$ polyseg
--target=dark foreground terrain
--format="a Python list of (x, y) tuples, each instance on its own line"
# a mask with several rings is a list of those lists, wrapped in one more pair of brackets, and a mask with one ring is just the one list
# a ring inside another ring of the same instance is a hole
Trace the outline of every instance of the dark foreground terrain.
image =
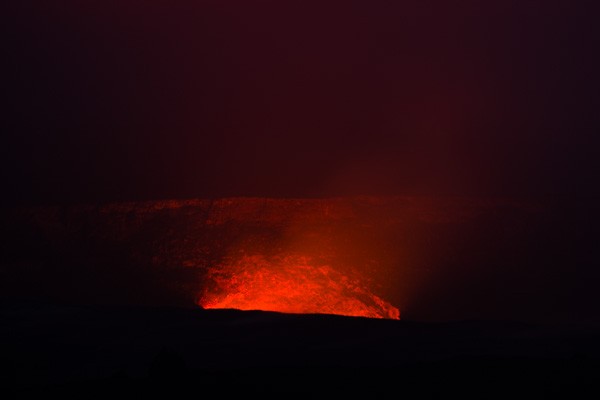
[(324, 315), (285, 314), (259, 311), (213, 310), (171, 308), (61, 305), (28, 301), (4, 304), (1, 311), (2, 385), (4, 392), (42, 396), (57, 394), (79, 396), (149, 395), (158, 393), (167, 396), (221, 396), (255, 394), (282, 397), (360, 396), (398, 398), (404, 395), (441, 398), (450, 394), (481, 398), (543, 398), (550, 395), (585, 397), (598, 393), (600, 370), (600, 330), (597, 325), (567, 324), (535, 324), (499, 321), (465, 321), (430, 323)]

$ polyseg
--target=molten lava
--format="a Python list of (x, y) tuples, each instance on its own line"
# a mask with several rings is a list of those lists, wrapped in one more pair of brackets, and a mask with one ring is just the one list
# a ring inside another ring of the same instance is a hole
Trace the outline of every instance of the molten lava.
[(400, 319), (400, 310), (375, 295), (357, 278), (352, 278), (327, 265), (314, 266), (309, 257), (303, 256), (280, 256), (269, 259), (260, 255), (251, 255), (238, 258), (211, 268), (208, 273), (210, 284), (197, 303), (204, 308), (230, 308), (244, 310), (260, 310), (290, 313), (308, 313), (331, 314), (376, 318)]

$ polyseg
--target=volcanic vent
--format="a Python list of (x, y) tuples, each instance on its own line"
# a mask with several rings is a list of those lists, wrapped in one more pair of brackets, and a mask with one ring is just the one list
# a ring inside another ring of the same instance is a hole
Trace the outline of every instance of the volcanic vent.
[(327, 265), (315, 265), (314, 260), (307, 256), (277, 256), (269, 259), (260, 255), (253, 255), (223, 263), (210, 269), (208, 273), (211, 284), (205, 291), (198, 303), (205, 308), (232, 308), (244, 310), (260, 309), (290, 313), (319, 313), (376, 318), (400, 319), (400, 310), (370, 292), (358, 277), (352, 278)]
[[(77, 303), (154, 305), (275, 311), (289, 313), (319, 313), (376, 318), (399, 319), (402, 308), (407, 316), (414, 311), (414, 298), (426, 299), (430, 282), (448, 282), (443, 278), (465, 272), (465, 268), (441, 269), (460, 251), (463, 238), (447, 241), (468, 227), (472, 230), (481, 225), (481, 215), (496, 215), (496, 210), (506, 208), (511, 204), (463, 199), (434, 200), (414, 197), (361, 197), (355, 198), (295, 199), (245, 198), (203, 199), (113, 203), (93, 205), (33, 207), (7, 210), (0, 214), (0, 241), (3, 245), (0, 287), (5, 296), (35, 296)], [(438, 263), (437, 252), (445, 264)], [(502, 243), (487, 239), (484, 243)], [(439, 292), (440, 285), (432, 287)]]

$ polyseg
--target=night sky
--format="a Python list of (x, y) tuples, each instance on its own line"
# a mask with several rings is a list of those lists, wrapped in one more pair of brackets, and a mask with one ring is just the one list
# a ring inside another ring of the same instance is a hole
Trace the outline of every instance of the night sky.
[(239, 196), (305, 197), (356, 194), (437, 193), (499, 195), (598, 195), (595, 171), (598, 127), (598, 26), (591, 2), (495, 1), (215, 0), (152, 0), (52, 1), (14, 0), (1, 5), (2, 97), (0, 172), (4, 203), (37, 204), (176, 198)]

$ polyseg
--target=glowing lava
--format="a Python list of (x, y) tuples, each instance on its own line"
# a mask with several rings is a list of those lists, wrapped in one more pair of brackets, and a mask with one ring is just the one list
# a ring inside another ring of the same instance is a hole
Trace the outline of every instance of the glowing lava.
[(377, 318), (400, 319), (400, 311), (396, 308), (372, 293), (359, 279), (352, 279), (327, 265), (313, 266), (309, 257), (301, 256), (288, 256), (269, 259), (259, 255), (241, 257), (234, 261), (213, 267), (209, 270), (208, 277), (211, 284), (198, 301), (199, 305), (205, 308), (230, 308), (244, 310), (260, 310), (290, 313), (314, 313)]

